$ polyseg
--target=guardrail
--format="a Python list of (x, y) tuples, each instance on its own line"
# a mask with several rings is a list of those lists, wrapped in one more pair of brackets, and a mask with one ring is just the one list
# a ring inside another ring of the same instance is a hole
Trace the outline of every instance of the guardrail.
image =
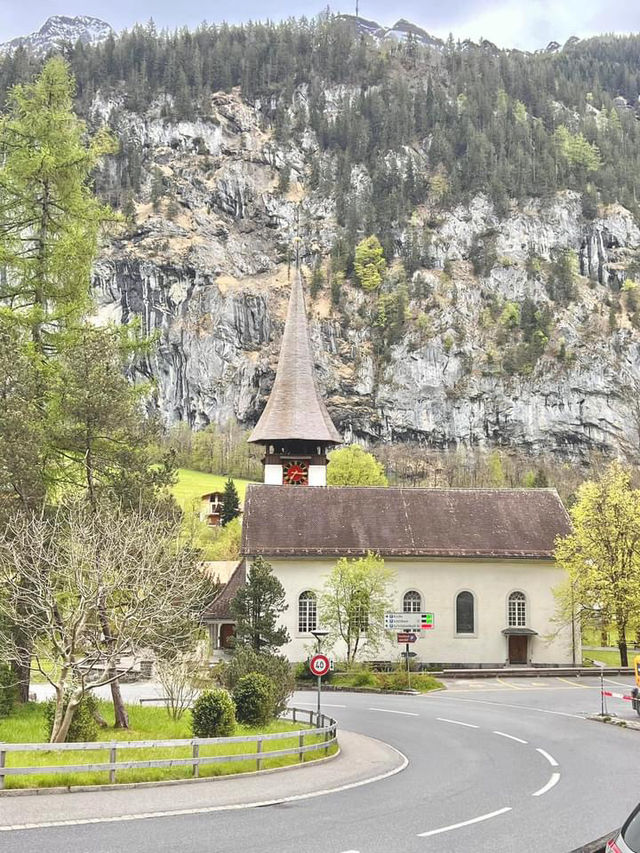
[[(306, 709), (290, 708), (288, 718), (294, 722), (303, 722), (304, 717), (308, 717), (311, 728), (303, 730), (246, 736), (163, 740), (86, 742), (76, 743), (14, 743), (0, 742), (0, 789), (4, 788), (7, 776), (109, 771), (109, 783), (115, 783), (117, 770), (177, 767), (192, 766), (192, 777), (198, 777), (200, 767), (207, 764), (256, 760), (256, 769), (260, 771), (265, 760), (298, 754), (300, 763), (304, 761), (305, 754), (323, 749), (326, 757), (331, 746), (337, 742), (335, 719)], [(109, 761), (89, 764), (6, 767), (6, 755), (15, 752), (63, 752), (109, 750)], [(118, 761), (118, 752), (146, 748), (168, 749), (190, 747), (193, 755), (187, 758), (166, 758), (138, 761)], [(257, 748), (253, 752), (224, 755), (199, 755), (202, 746), (225, 745), (235, 743), (255, 743)], [(263, 743), (288, 739), (298, 738), (298, 745), (287, 749), (263, 751)], [(304, 744), (305, 737), (323, 735), (323, 740), (315, 743)]]

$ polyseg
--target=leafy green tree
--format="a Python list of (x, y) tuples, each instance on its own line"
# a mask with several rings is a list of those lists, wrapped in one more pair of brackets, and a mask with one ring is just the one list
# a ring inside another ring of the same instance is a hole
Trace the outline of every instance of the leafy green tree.
[(350, 560), (342, 557), (328, 576), (319, 598), (320, 623), (330, 631), (330, 641), (334, 644), (340, 640), (345, 643), (347, 663), (351, 665), (365, 645), (368, 651), (377, 651), (389, 636), (384, 627), (384, 612), (391, 609), (394, 572), (386, 567), (382, 558), (370, 552), (366, 557)]
[(337, 449), (332, 452), (327, 470), (327, 480), (329, 485), (376, 486), (388, 486), (388, 481), (382, 465), (373, 454), (366, 452), (360, 445), (354, 444), (347, 447)]
[(248, 645), (257, 652), (270, 652), (289, 642), (289, 634), (284, 626), (277, 627), (278, 616), (289, 608), (285, 601), (285, 591), (279, 580), (273, 575), (271, 565), (259, 555), (250, 566), (246, 583), (237, 593), (231, 604), (231, 609), (236, 619), (236, 642), (242, 645)]
[(371, 236), (361, 241), (356, 247), (355, 252), (354, 270), (360, 286), (367, 291), (375, 290), (381, 284), (383, 275), (387, 266), (382, 246), (377, 236)]
[(557, 542), (555, 556), (558, 564), (568, 572), (573, 601), (581, 616), (599, 622), (612, 622), (616, 627), (622, 667), (628, 665), (627, 646), (627, 635), (630, 628), (637, 624), (640, 605), (640, 490), (632, 489), (629, 472), (615, 462), (598, 481), (586, 481), (578, 489), (576, 502), (570, 511), (574, 532)]
[(225, 484), (221, 514), (221, 522), (224, 527), (240, 515), (240, 499), (234, 482), (230, 476)]

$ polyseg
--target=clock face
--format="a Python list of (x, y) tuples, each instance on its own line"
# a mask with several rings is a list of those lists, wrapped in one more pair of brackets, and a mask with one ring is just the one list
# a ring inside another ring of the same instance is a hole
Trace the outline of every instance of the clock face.
[(300, 460), (292, 460), (285, 463), (284, 467), (283, 480), (285, 484), (296, 485), (308, 485), (308, 463)]

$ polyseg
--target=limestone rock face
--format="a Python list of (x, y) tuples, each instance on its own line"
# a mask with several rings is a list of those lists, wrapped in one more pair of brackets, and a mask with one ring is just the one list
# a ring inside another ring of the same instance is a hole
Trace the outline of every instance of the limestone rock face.
[[(334, 420), (345, 437), (367, 442), (415, 440), (432, 447), (516, 446), (536, 454), (549, 452), (574, 458), (592, 448), (637, 459), (640, 433), (640, 315), (634, 294), (640, 231), (631, 213), (618, 204), (599, 210), (595, 219), (585, 220), (579, 195), (567, 191), (549, 202), (530, 200), (499, 216), (484, 196), (448, 212), (419, 208), (413, 223), (429, 232), (428, 268), (418, 268), (406, 282), (408, 301), (402, 333), (385, 339), (378, 294), (366, 294), (352, 282), (344, 283), (336, 305), (326, 281), (315, 298), (306, 297), (318, 378)], [(306, 154), (318, 150), (312, 129), (307, 131), (301, 148), (272, 138), (261, 119), (265, 104), (247, 104), (235, 93), (214, 95), (207, 119), (170, 123), (157, 103), (142, 117), (128, 114), (121, 103), (95, 98), (93, 119), (106, 120), (118, 112), (117, 131), (142, 149), (141, 191), (136, 200), (136, 226), (105, 248), (94, 271), (98, 322), (140, 320), (145, 334), (157, 336), (158, 346), (138, 372), (155, 381), (155, 403), (168, 424), (184, 421), (197, 428), (234, 419), (249, 428), (255, 424), (273, 382), (297, 244), (308, 287), (311, 267), (328, 254), (336, 232), (334, 206), (325, 192), (309, 189)], [(574, 268), (573, 296), (562, 301), (554, 290), (557, 256), (568, 249)], [(165, 178), (166, 195), (152, 206), (150, 185), (158, 169)], [(535, 308), (539, 330), (526, 336), (521, 315)], [(359, 169), (350, 176), (353, 192), (365, 191), (370, 178)], [(408, 229), (396, 238), (403, 250), (409, 239)], [(339, 96), (328, 91), (328, 105)]]

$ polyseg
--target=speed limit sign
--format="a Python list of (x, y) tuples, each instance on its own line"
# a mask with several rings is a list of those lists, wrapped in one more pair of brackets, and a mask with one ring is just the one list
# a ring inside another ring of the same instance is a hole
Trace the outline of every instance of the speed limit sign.
[(309, 668), (312, 674), (319, 677), (323, 676), (330, 670), (330, 662), (328, 657), (323, 654), (316, 654), (311, 659), (309, 663)]

